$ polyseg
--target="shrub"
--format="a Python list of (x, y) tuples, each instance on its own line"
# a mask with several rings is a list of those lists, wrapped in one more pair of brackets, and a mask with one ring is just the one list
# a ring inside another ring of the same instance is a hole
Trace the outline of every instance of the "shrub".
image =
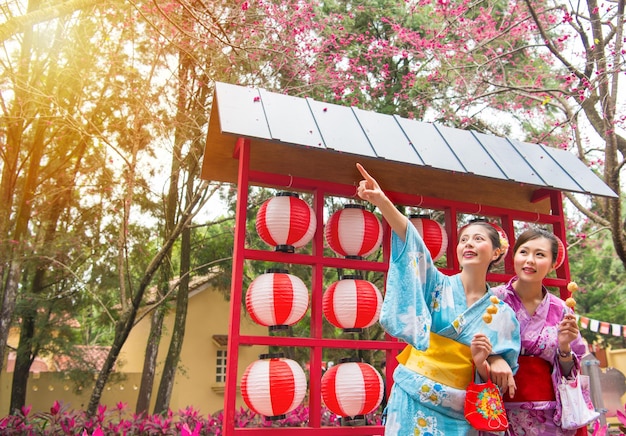
[[(31, 413), (31, 407), (24, 407), (21, 411), (0, 419), (0, 434), (7, 436), (39, 436), (66, 435), (79, 436), (168, 435), (193, 436), (222, 436), (223, 412), (205, 417), (191, 406), (174, 414), (171, 410), (164, 414), (129, 414), (125, 403), (118, 403), (113, 410), (107, 411), (106, 406), (100, 406), (95, 416), (88, 416), (84, 411), (71, 409), (59, 401), (55, 401), (49, 412)], [(303, 427), (308, 425), (309, 408), (301, 405), (281, 420), (269, 420), (247, 409), (242, 408), (235, 414), (235, 427)], [(322, 426), (340, 426), (338, 417), (326, 409), (322, 409)], [(380, 419), (377, 415), (368, 416), (368, 424), (380, 424)]]

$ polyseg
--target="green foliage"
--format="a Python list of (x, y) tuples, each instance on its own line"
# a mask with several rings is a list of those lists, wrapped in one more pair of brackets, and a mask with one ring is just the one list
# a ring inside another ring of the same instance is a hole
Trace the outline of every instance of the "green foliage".
[[(579, 286), (579, 291), (573, 295), (577, 302), (576, 311), (579, 315), (614, 324), (626, 325), (626, 279), (621, 262), (614, 255), (614, 250), (607, 231), (596, 233), (592, 236), (580, 240), (578, 244), (572, 246), (568, 249), (571, 277)], [(587, 329), (581, 329), (581, 334), (590, 343), (598, 343), (609, 344), (615, 348), (623, 348), (626, 344), (623, 337), (616, 337), (611, 334), (603, 335)]]

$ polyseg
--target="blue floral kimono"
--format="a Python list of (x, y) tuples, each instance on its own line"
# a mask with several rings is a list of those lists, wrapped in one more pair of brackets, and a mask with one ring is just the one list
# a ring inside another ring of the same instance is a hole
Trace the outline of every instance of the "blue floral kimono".
[(393, 375), (394, 382), (387, 407), (386, 436), (409, 436), (422, 435), (443, 436), (477, 434), (464, 418), (465, 388), (473, 376), (469, 345), (474, 335), (481, 332), (490, 338), (494, 354), (500, 354), (516, 372), (520, 346), (519, 325), (514, 313), (505, 303), (497, 302), (497, 310), (489, 324), (482, 320), (487, 307), (494, 304), (489, 298), (494, 295), (490, 290), (468, 309), (464, 289), (459, 275), (447, 276), (436, 268), (426, 247), (414, 226), (408, 223), (405, 243), (394, 233), (392, 237), (391, 258), (386, 287), (386, 292), (379, 321), (389, 334), (408, 343), (411, 347), (407, 347), (398, 357), (399, 364)]

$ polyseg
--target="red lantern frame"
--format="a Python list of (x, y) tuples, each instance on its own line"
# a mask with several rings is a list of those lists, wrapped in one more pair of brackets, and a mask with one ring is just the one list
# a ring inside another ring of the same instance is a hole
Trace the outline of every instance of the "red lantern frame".
[[(308, 347), (310, 351), (309, 426), (305, 428), (289, 428), (289, 434), (294, 436), (314, 433), (321, 435), (358, 435), (367, 436), (383, 434), (384, 428), (378, 425), (342, 429), (337, 427), (322, 427), (321, 422), (321, 385), (323, 348), (386, 350), (386, 377), (390, 382), (396, 365), (395, 355), (406, 345), (390, 337), (382, 341), (371, 341), (354, 339), (329, 339), (322, 336), (323, 315), (322, 311), (323, 277), (325, 268), (341, 268), (386, 273), (389, 259), (389, 228), (385, 230), (382, 262), (324, 256), (324, 234), (318, 231), (313, 238), (311, 254), (291, 254), (273, 251), (255, 250), (246, 247), (246, 230), (248, 206), (248, 193), (251, 185), (285, 187), (312, 193), (314, 198), (312, 203), (318, 222), (323, 222), (325, 197), (330, 196), (354, 198), (355, 186), (349, 183), (344, 184), (274, 173), (266, 173), (250, 170), (251, 142), (247, 139), (239, 138), (235, 150), (238, 161), (237, 189), (238, 199), (236, 211), (235, 236), (231, 292), (231, 308), (224, 410), (225, 419), (224, 436), (230, 436), (242, 433), (262, 433), (273, 434), (277, 429), (238, 429), (234, 427), (234, 418), (237, 396), (239, 346), (260, 345), (283, 347)], [(246, 259), (288, 264), (295, 263), (310, 265), (313, 273), (311, 293), (311, 336), (306, 338), (254, 336), (242, 334), (240, 330), (242, 304), (243, 266)], [(457, 241), (457, 214), (475, 215), (477, 206), (481, 213), (500, 218), (504, 228), (511, 233), (514, 220), (552, 225), (556, 235), (563, 238), (565, 234), (565, 223), (561, 193), (556, 190), (538, 189), (532, 201), (539, 201), (548, 197), (550, 204), (550, 213), (540, 213), (439, 198), (393, 192), (387, 193), (395, 204), (445, 211), (445, 225), (449, 232), (449, 241)], [(561, 288), (562, 298), (567, 298), (567, 284), (569, 280), (569, 269), (566, 261), (557, 272), (557, 277), (546, 279), (544, 284)], [(447, 267), (441, 268), (441, 272), (453, 274), (459, 270), (458, 260), (449, 246), (447, 259)], [(489, 273), (487, 279), (494, 282), (505, 282), (511, 277), (511, 270), (504, 273)]]

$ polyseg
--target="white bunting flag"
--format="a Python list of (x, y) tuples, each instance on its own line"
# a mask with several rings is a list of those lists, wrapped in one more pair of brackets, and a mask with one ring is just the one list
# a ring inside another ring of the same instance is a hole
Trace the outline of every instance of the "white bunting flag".
[(621, 325), (617, 324), (612, 324), (612, 335), (615, 336), (621, 336)]

